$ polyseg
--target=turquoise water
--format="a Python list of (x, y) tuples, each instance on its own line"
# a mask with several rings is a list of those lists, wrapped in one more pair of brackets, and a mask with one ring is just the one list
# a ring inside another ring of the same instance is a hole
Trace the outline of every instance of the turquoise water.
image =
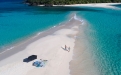
[(67, 17), (66, 15), (70, 12), (59, 11), (58, 8), (50, 8), (34, 7), (30, 7), (24, 4), (22, 4), (18, 2), (2, 2), (4, 3), (0, 3), (0, 48), (4, 48), (3, 47), (10, 44), (23, 38), (25, 38), (31, 35), (32, 34), (36, 33), (36, 32), (45, 30), (45, 29), (53, 27), (53, 26), (58, 24), (68, 18)]
[[(91, 8), (92, 10), (96, 10), (94, 11), (87, 11), (89, 12), (85, 11), (79, 12), (78, 15), (79, 15), (87, 20), (89, 24), (88, 32), (86, 32), (88, 37), (88, 39), (90, 43), (91, 45), (92, 43), (92, 47), (93, 51), (92, 49), (93, 56), (91, 57), (95, 57), (95, 65), (99, 66), (98, 67), (98, 69), (100, 73), (100, 75), (120, 75), (121, 73), (121, 10), (108, 9), (96, 8)], [(119, 5), (118, 7), (120, 7)]]
[[(89, 43), (91, 44), (92, 48), (90, 48), (93, 54), (92, 57), (95, 58), (95, 65), (98, 66), (98, 69), (100, 73), (100, 75), (120, 75), (121, 73), (121, 10), (108, 9), (100, 8), (82, 7), (67, 7), (63, 8), (59, 7), (50, 8), (42, 7), (34, 7), (28, 6), (19, 2), (15, 1), (16, 2), (4, 2), (4, 1), (0, 3), (0, 48), (2, 48), (14, 42), (19, 40), (30, 36), (31, 35), (36, 33), (47, 29), (53, 27), (53, 26), (58, 24), (63, 21), (67, 20), (67, 16), (72, 12), (74, 12), (76, 11), (78, 16), (80, 16), (86, 20), (88, 20), (87, 21), (89, 25), (85, 33), (86, 35), (87, 33)], [(121, 8), (120, 4), (115, 6)]]

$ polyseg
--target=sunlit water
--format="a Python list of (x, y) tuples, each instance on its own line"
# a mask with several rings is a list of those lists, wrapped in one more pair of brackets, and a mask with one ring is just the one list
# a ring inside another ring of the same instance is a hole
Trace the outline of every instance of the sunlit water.
[[(89, 37), (87, 37), (89, 42), (91, 46), (91, 50), (94, 58), (95, 58), (95, 65), (97, 65), (100, 73), (100, 75), (120, 75), (121, 73), (121, 10), (110, 9), (102, 8), (81, 7), (68, 7), (64, 8), (58, 7), (51, 8), (43, 7), (36, 7), (28, 6), (25, 4), (21, 4), (21, 2), (1, 2), (0, 5), (0, 47), (1, 49), (10, 44), (16, 41), (18, 41), (24, 38), (26, 38), (33, 34), (47, 29), (59, 24), (60, 23), (66, 20), (67, 20), (67, 16), (72, 12), (77, 12), (77, 16), (79, 16), (86, 20), (87, 20), (89, 26), (88, 26), (86, 32), (85, 30), (85, 34)], [(121, 7), (119, 4), (117, 7)]]
[[(121, 10), (111, 9), (95, 8), (90, 8), (93, 10), (86, 11), (82, 11), (77, 14), (79, 15), (87, 20), (89, 24), (89, 28), (88, 28), (86, 33), (88, 37), (88, 41), (89, 41), (92, 47), (92, 49), (91, 47), (93, 55), (95, 58), (95, 65), (99, 66), (98, 67), (98, 69), (100, 73), (100, 75), (120, 75), (121, 73)], [(119, 5), (118, 7), (120, 7)]]

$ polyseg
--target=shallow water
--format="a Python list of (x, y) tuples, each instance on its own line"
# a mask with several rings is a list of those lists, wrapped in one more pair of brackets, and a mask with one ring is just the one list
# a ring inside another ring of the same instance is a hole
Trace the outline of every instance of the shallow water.
[[(31, 35), (47, 29), (59, 24), (60, 23), (66, 20), (67, 20), (68, 16), (71, 12), (76, 12), (78, 17), (80, 16), (80, 17), (84, 19), (88, 22), (84, 32), (86, 34), (84, 38), (86, 37), (85, 41), (86, 40), (88, 44), (88, 46), (86, 46), (87, 50), (91, 53), (91, 57), (94, 61), (94, 63), (93, 65), (97, 67), (97, 71), (99, 71), (99, 74), (102, 75), (120, 75), (121, 73), (121, 18), (121, 10), (109, 9), (104, 8), (84, 7), (56, 7), (52, 8), (40, 7), (31, 7), (24, 4), (22, 4), (19, 2), (4, 2), (0, 3), (0, 48), (4, 48), (7, 44), (8, 45), (12, 43), (28, 37)], [(81, 69), (77, 68), (79, 72), (79, 70)], [(81, 64), (83, 63), (79, 63), (77, 64)], [(120, 7), (120, 5), (117, 6)], [(81, 39), (83, 38), (78, 38)]]
[[(92, 44), (91, 49), (94, 49), (92, 50), (93, 56), (95, 59), (95, 65), (99, 66), (98, 67), (98, 71), (100, 72), (100, 75), (120, 75), (121, 73), (121, 50), (120, 52), (121, 48), (121, 19), (120, 20), (121, 16), (121, 10), (107, 9), (98, 8), (100, 11), (96, 12), (91, 12), (93, 11), (88, 12), (84, 12), (84, 11), (77, 13), (80, 15), (87, 20), (88, 20), (89, 26), (89, 28), (86, 33), (87, 34), (89, 43), (91, 43)], [(98, 9), (96, 8), (94, 8), (92, 9)]]
[(44, 30), (52, 27), (59, 24), (61, 22), (67, 19), (67, 16), (66, 15), (70, 12), (59, 11), (55, 11), (59, 8), (48, 8), (34, 7), (30, 7), (24, 4), (21, 4), (17, 2), (3, 2), (1, 3), (0, 4), (0, 48), (2, 48), (7, 45), (24, 38), (28, 37), (33, 34)]

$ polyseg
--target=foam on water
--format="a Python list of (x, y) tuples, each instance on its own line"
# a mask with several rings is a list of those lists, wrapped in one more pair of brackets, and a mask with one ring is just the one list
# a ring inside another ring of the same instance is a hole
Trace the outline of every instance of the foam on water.
[(15, 46), (11, 46), (13, 47), (8, 48), (0, 53), (1, 54), (2, 54), (7, 51), (11, 50), (15, 48)]
[(83, 23), (83, 20), (78, 18), (76, 15), (76, 13), (73, 18), (76, 20), (77, 20)]
[(42, 33), (44, 32), (39, 32), (34, 36), (32, 37), (34, 38), (38, 36)]
[(52, 26), (55, 27), (57, 26)]
[[(77, 36), (74, 36), (75, 40), (76, 39), (75, 43), (75, 47), (73, 51), (74, 53), (72, 61), (70, 63), (71, 75), (99, 75), (99, 73), (97, 69), (97, 66), (94, 65), (94, 60), (92, 56), (91, 50), (90, 49), (90, 45), (88, 44), (90, 44), (88, 40), (87, 35), (85, 35), (85, 32), (87, 28), (88, 30), (88, 25), (85, 23), (84, 22), (87, 22), (79, 18), (79, 15), (77, 19), (76, 13), (73, 18), (76, 20), (81, 22), (80, 26), (79, 27), (79, 32)], [(83, 23), (83, 26), (82, 24)]]
[(8, 49), (6, 50), (10, 50), (14, 48), (14, 47), (15, 46), (11, 47)]

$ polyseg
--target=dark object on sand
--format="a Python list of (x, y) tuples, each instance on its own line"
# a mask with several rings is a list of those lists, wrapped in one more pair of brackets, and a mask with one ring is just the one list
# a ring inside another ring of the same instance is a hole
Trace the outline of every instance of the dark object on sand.
[(32, 55), (27, 58), (23, 59), (23, 62), (29, 62), (34, 60), (37, 59), (37, 55)]
[(42, 63), (39, 61), (35, 61), (32, 65), (37, 67), (41, 67), (40, 64)]
[(38, 61), (33, 62), (33, 64), (31, 65), (38, 67), (44, 67), (46, 64), (48, 60), (42, 60)]

